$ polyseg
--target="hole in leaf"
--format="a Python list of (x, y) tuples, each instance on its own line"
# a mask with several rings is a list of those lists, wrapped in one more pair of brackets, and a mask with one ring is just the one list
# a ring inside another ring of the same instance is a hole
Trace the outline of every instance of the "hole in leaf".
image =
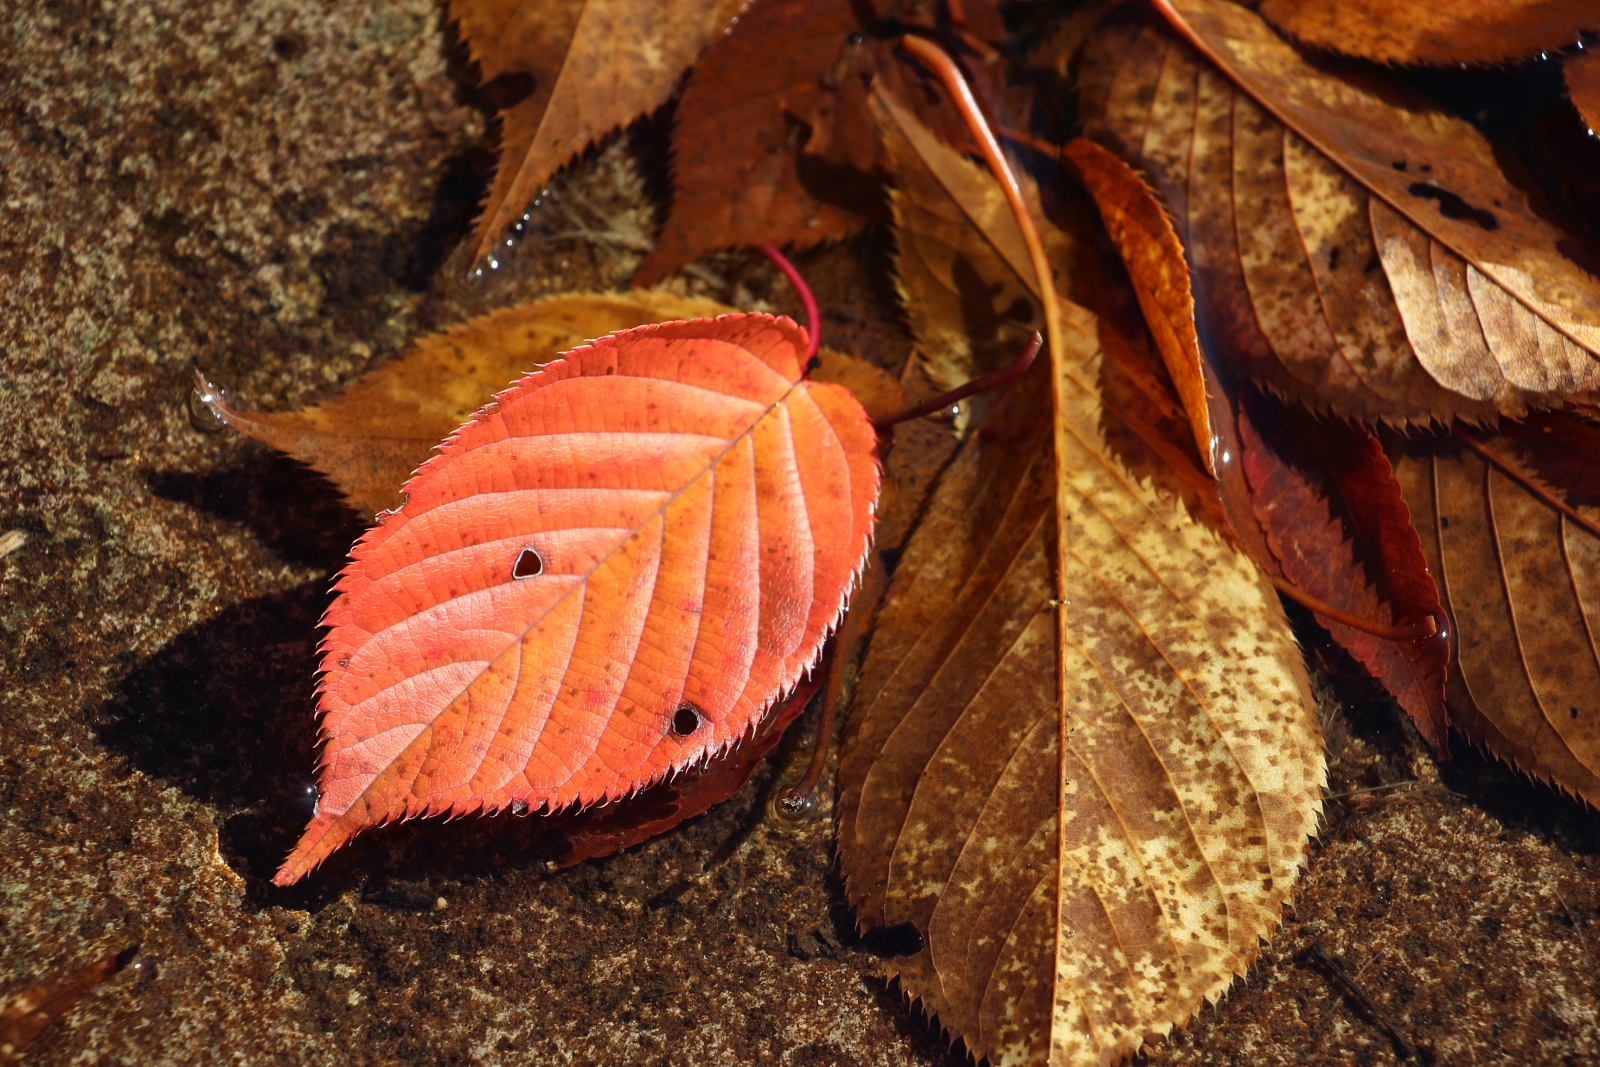
[(864, 948), (881, 958), (902, 957), (915, 955), (923, 950), (925, 942), (922, 934), (912, 922), (904, 922), (896, 924), (877, 927), (863, 932), (860, 939)]
[(672, 721), (672, 727), (673, 733), (680, 737), (688, 737), (696, 732), (703, 721), (703, 715), (699, 708), (693, 704), (685, 702), (677, 708)]
[(515, 561), (512, 571), (512, 578), (517, 579), (523, 579), (533, 577), (543, 573), (543, 559), (536, 550), (530, 547), (522, 550)]

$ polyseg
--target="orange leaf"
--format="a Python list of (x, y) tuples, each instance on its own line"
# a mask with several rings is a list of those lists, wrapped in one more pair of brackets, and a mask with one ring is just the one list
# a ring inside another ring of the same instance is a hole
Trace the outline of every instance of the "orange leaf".
[(327, 616), (320, 707), (326, 739), (318, 813), (275, 880), (291, 884), (362, 828), (416, 815), (501, 809), (515, 802), (552, 809), (619, 798), (736, 743), (812, 664), (865, 557), (880, 480), (875, 435), (860, 405), (846, 388), (803, 380), (807, 336), (791, 322), (762, 314), (640, 327), (601, 339), (526, 377), (458, 430), (404, 488), (409, 501), (358, 541)]

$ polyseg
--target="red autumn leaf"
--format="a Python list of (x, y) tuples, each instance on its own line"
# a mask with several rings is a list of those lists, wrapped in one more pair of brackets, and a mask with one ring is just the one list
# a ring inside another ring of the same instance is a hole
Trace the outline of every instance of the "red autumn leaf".
[(275, 880), (291, 884), (362, 828), (416, 815), (496, 810), (518, 802), (552, 809), (622, 797), (737, 742), (811, 665), (865, 559), (879, 483), (875, 435), (864, 411), (848, 389), (803, 379), (808, 337), (793, 322), (764, 315), (734, 315), (637, 328), (601, 339), (524, 378), (452, 435), (404, 487), (409, 500), (358, 541), (327, 616), (320, 707), (326, 739), (318, 813)]
[[(1239, 436), (1256, 519), (1284, 576), (1301, 589), (1347, 613), (1399, 627), (1440, 611), (1440, 599), (1407, 505), (1381, 444), (1369, 430), (1347, 423), (1310, 419), (1298, 413), (1291, 419), (1277, 403), (1251, 390), (1238, 406)], [(1384, 686), (1406, 710), (1432, 748), (1442, 756), (1448, 752), (1445, 699), (1448, 647), (1443, 640), (1392, 641), (1317, 615), (1332, 636)]]

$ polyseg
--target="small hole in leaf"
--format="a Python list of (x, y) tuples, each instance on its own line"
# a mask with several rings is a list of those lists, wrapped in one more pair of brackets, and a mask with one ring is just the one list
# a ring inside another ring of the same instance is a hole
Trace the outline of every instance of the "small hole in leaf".
[(693, 704), (686, 702), (678, 707), (673, 717), (672, 724), (672, 730), (678, 737), (687, 737), (695, 733), (703, 722), (703, 715), (699, 708)]
[(530, 547), (522, 550), (515, 561), (512, 571), (512, 578), (517, 579), (523, 579), (533, 577), (543, 573), (543, 559), (536, 550)]

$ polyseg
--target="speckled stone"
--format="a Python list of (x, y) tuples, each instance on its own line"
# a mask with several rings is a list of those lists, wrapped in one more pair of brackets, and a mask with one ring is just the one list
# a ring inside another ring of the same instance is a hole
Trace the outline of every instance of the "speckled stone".
[[(767, 801), (803, 737), (731, 803), (665, 837), (610, 859), (548, 873), (535, 819), (424, 822), (367, 835), (301, 886), (276, 890), (267, 879), (309, 813), (315, 625), (332, 575), (362, 524), (317, 477), (193, 418), (185, 399), (197, 363), (251, 406), (277, 408), (323, 397), (422, 333), (488, 307), (547, 291), (623, 284), (648, 239), (666, 165), (660, 119), (585, 157), (538, 211), (533, 234), (499, 281), (465, 290), (458, 248), (489, 169), (487, 113), (439, 9), (424, 0), (371, 3), (35, 0), (0, 14), (0, 532), (16, 530), (0, 574), (0, 995), (139, 942), (145, 964), (94, 992), (29, 1053), (34, 1064), (958, 1064), (885, 983), (839, 902), (826, 818), (796, 826), (771, 818)], [(1306, 950), (1316, 942), (1439, 1064), (1600, 1063), (1600, 823), (1593, 814), (1468, 753), (1440, 775), (1388, 705), (1349, 685), (1327, 691), (1336, 799), (1286, 930), (1235, 993), (1149, 1057), (1170, 1064), (1385, 1064), (1396, 1045)], [(807, 256), (834, 343), (894, 366), (905, 358), (880, 239)], [(677, 283), (741, 306), (792, 311), (792, 297), (765, 263), (735, 254), (694, 266)]]

